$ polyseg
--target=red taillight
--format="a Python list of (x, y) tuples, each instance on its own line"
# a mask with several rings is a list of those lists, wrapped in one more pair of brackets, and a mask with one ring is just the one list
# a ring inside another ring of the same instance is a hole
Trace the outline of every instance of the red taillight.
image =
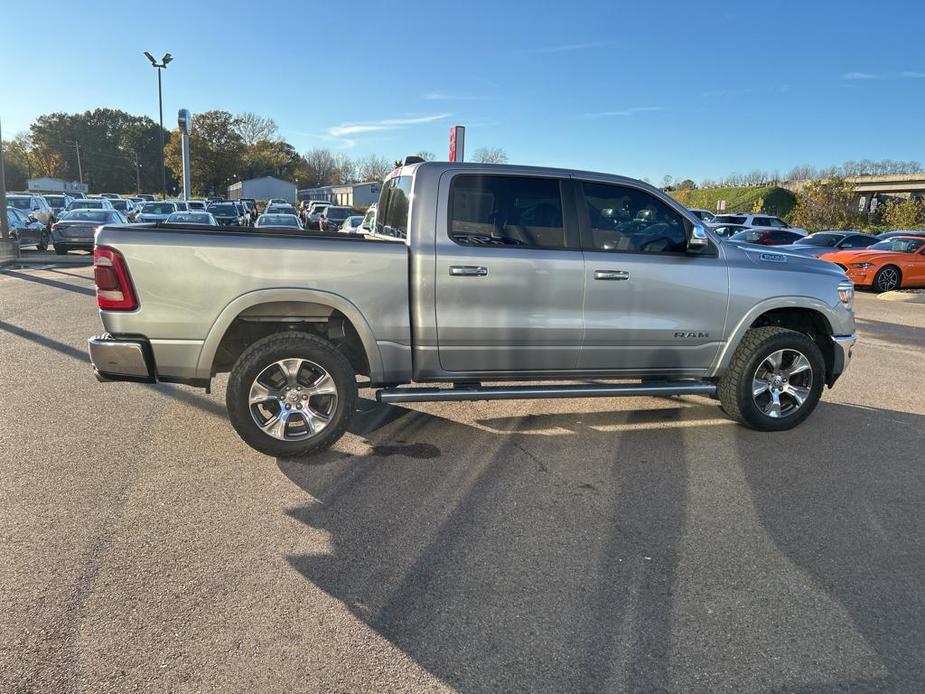
[(111, 248), (97, 246), (94, 250), (94, 270), (98, 305), (101, 310), (109, 310), (128, 311), (136, 309), (138, 305), (130, 278), (122, 255), (117, 251)]
[(51, 228), (53, 231), (59, 229), (61, 225), (60, 224), (60, 223), (55, 222), (57, 223), (52, 224)]

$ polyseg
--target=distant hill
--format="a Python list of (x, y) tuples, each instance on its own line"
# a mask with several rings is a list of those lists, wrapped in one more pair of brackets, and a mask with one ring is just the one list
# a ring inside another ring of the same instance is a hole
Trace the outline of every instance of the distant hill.
[(726, 213), (752, 211), (756, 203), (761, 200), (762, 211), (779, 216), (786, 216), (796, 204), (796, 198), (793, 192), (783, 188), (774, 186), (745, 187), (711, 188), (679, 191), (671, 191), (671, 195), (688, 208), (701, 208), (715, 211), (718, 200), (726, 200)]

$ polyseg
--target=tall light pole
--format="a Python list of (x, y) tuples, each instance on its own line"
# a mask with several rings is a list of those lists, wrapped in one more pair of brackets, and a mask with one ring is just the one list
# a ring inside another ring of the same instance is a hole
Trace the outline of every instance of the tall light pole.
[(2, 130), (0, 130), (0, 241), (7, 241), (9, 238), (9, 232), (6, 208), (6, 196), (5, 169), (3, 153), (2, 136)]
[(170, 53), (165, 53), (159, 64), (153, 56), (145, 50), (144, 54), (156, 70), (158, 78), (159, 118), (160, 130), (160, 139), (161, 143), (160, 152), (160, 161), (162, 184), (162, 197), (166, 200), (166, 171), (164, 161), (164, 150), (165, 146), (163, 120), (162, 85), (161, 71), (174, 59)]

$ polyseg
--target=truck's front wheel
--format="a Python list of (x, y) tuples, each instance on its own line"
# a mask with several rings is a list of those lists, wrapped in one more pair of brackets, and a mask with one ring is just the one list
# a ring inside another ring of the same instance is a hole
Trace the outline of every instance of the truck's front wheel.
[(719, 381), (718, 394), (724, 411), (733, 419), (754, 429), (765, 431), (780, 431), (792, 428), (808, 417), (819, 402), (825, 379), (825, 363), (819, 347), (805, 334), (784, 328), (767, 326), (749, 330), (736, 350), (729, 368)]
[(232, 425), (246, 443), (260, 452), (277, 457), (299, 457), (329, 447), (343, 435), (355, 410), (357, 394), (355, 375), (348, 361), (330, 342), (311, 334), (299, 332), (273, 334), (256, 342), (243, 352), (231, 370), (226, 397), (226, 403)]

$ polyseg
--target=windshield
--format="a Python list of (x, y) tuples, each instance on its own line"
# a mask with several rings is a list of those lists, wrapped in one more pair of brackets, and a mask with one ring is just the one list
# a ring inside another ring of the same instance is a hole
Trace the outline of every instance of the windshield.
[(49, 206), (56, 208), (60, 208), (65, 206), (65, 198), (61, 196), (45, 196), (45, 199)]
[(297, 216), (286, 214), (265, 214), (258, 217), (257, 226), (281, 226), (300, 227)]
[(737, 233), (731, 236), (729, 240), (752, 243), (758, 240), (763, 236), (764, 232), (753, 230), (745, 230)]
[(30, 198), (22, 197), (7, 197), (7, 205), (14, 207), (21, 210), (30, 210)]
[(817, 233), (800, 239), (795, 242), (795, 245), (825, 247), (833, 247), (839, 243), (845, 236), (838, 234)]
[(155, 202), (151, 203), (146, 203), (141, 210), (141, 214), (164, 215), (168, 215), (176, 211), (175, 207), (172, 203), (162, 202)]
[(67, 212), (61, 217), (62, 220), (71, 221), (82, 221), (105, 222), (110, 221), (109, 213), (104, 211), (84, 209), (80, 209)]
[(876, 243), (868, 247), (866, 250), (890, 251), (896, 253), (916, 253), (925, 243), (925, 239), (916, 239), (910, 238), (894, 237), (894, 238)]
[(129, 205), (128, 206), (129, 201), (122, 199), (111, 199), (110, 201), (112, 206), (117, 210), (124, 211), (128, 209)]
[(232, 203), (222, 203), (220, 204), (214, 204), (209, 206), (208, 211), (219, 216), (237, 216), (238, 214), (237, 208)]

